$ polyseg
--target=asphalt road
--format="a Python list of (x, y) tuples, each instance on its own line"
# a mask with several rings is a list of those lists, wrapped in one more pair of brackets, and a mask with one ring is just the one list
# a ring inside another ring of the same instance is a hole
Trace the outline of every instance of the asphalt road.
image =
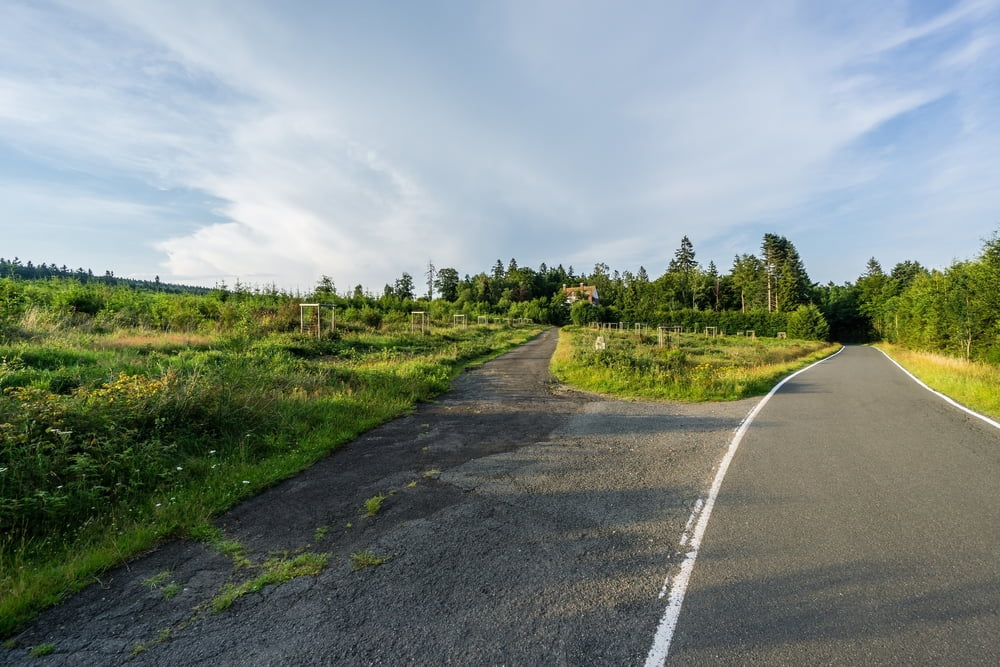
[[(666, 582), (675, 578), (688, 552), (692, 512), (700, 507), (737, 430), (759, 399), (720, 404), (685, 405), (611, 401), (555, 386), (546, 369), (557, 337), (551, 332), (465, 375), (439, 400), (375, 429), (308, 470), (235, 508), (217, 521), (227, 538), (243, 543), (252, 564), (301, 551), (330, 554), (325, 571), (245, 595), (221, 612), (211, 612), (211, 600), (228, 584), (240, 584), (260, 573), (199, 542), (175, 541), (97, 578), (95, 584), (48, 611), (0, 652), (0, 665), (640, 665), (648, 659), (669, 598)], [(669, 664), (1000, 664), (1000, 502), (1000, 431), (970, 417), (915, 384), (873, 349), (850, 348), (783, 385), (746, 430), (714, 505), (667, 657)], [(349, 555), (366, 549), (389, 560), (355, 572)], [(364, 499), (386, 493), (384, 508), (374, 517), (361, 517)], [(55, 648), (47, 657), (30, 658), (29, 649), (46, 642)], [(176, 587), (171, 598), (149, 580), (158, 576)]]
[(875, 664), (1000, 665), (1000, 430), (953, 407), (915, 383), (874, 348), (852, 347), (792, 379), (771, 398), (750, 426), (733, 459), (711, 515), (681, 609), (668, 658), (670, 665), (870, 665)]
[[(641, 665), (663, 610), (662, 583), (681, 555), (678, 539), (736, 429), (756, 401), (694, 405), (609, 401), (554, 385), (547, 368), (558, 334), (552, 329), (531, 342), (460, 377), (448, 394), (372, 431), (301, 474), (243, 504), (218, 519), (226, 537), (246, 545), (248, 559), (258, 565), (277, 554), (329, 553), (329, 566), (317, 576), (305, 576), (243, 596), (223, 612), (212, 613), (211, 600), (226, 584), (239, 584), (259, 574), (198, 542), (176, 541), (100, 577), (97, 583), (45, 613), (0, 654), (0, 664), (61, 665)], [(389, 558), (384, 564), (354, 572), (349, 555), (364, 550)], [(375, 517), (361, 517), (364, 500), (378, 493), (388, 496)], [(29, 648), (46, 642), (54, 646), (50, 656), (29, 658)], [(169, 598), (149, 580), (158, 575), (178, 593)]]

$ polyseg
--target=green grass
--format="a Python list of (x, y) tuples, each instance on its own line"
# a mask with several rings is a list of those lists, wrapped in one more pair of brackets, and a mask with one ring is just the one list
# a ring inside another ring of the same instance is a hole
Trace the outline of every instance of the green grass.
[(267, 561), (261, 566), (262, 572), (251, 580), (238, 584), (226, 584), (210, 603), (210, 608), (214, 613), (218, 613), (228, 608), (238, 599), (248, 594), (258, 592), (268, 585), (276, 586), (301, 576), (317, 576), (326, 566), (328, 558), (327, 554), (304, 553), (291, 558), (274, 558)]
[(388, 559), (388, 557), (379, 556), (369, 550), (365, 550), (350, 554), (350, 558), (353, 570), (358, 571), (370, 567), (378, 566), (384, 564)]
[(363, 514), (366, 517), (373, 517), (380, 511), (384, 502), (387, 498), (387, 496), (381, 493), (365, 500)]
[[(708, 337), (698, 334), (683, 334), (670, 346), (660, 346), (657, 337), (617, 331), (597, 331), (580, 327), (566, 327), (561, 330), (559, 343), (551, 365), (552, 372), (559, 380), (584, 390), (626, 399), (696, 401), (718, 401), (733, 400), (765, 394), (782, 378), (795, 370), (835, 352), (841, 346), (824, 342), (783, 339), (748, 338), (743, 336)], [(604, 339), (605, 349), (596, 349), (595, 342), (599, 334)]]
[[(443, 392), (461, 369), (502, 353), (538, 334), (542, 328), (468, 327), (422, 337), (405, 332), (345, 332), (334, 338), (315, 339), (295, 334), (163, 337), (151, 332), (129, 330), (102, 334), (61, 329), (34, 332), (28, 339), (0, 345), (0, 637), (10, 636), (41, 610), (91, 582), (99, 573), (173, 536), (205, 540), (227, 554), (225, 541), (210, 527), (210, 519), (244, 499), (300, 471), (370, 428), (412, 410), (416, 404)], [(239, 550), (229, 554), (239, 564)]]
[(882, 343), (876, 346), (889, 354), (892, 358), (918, 378), (933, 389), (976, 411), (1000, 421), (1000, 366), (956, 358), (938, 354), (909, 350), (899, 346)]
[(29, 653), (30, 657), (35, 658), (40, 658), (52, 654), (56, 648), (54, 644), (50, 643), (44, 643), (34, 646)]

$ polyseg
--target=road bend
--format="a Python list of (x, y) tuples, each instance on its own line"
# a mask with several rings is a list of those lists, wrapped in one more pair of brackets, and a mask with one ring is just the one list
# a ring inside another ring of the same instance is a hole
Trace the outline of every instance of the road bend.
[(716, 501), (684, 599), (667, 660), (672, 665), (935, 664), (1000, 665), (1000, 430), (962, 411), (920, 386), (874, 348), (852, 347), (790, 380), (772, 397), (752, 423), (734, 457)]

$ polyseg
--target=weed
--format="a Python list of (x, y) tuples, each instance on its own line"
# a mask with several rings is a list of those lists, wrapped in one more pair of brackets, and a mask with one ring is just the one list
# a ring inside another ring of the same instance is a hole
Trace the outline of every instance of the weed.
[(387, 498), (387, 496), (380, 493), (364, 501), (364, 517), (373, 517), (380, 511), (384, 502)]
[(351, 565), (355, 572), (369, 567), (378, 566), (386, 562), (388, 558), (377, 555), (369, 550), (357, 552), (350, 554)]
[(411, 489), (415, 488), (418, 484), (417, 480), (413, 480), (406, 485), (406, 488)]
[(212, 542), (212, 547), (222, 554), (231, 558), (237, 570), (253, 565), (245, 555), (246, 549), (244, 545), (235, 540), (221, 539)]
[(220, 612), (228, 608), (238, 599), (246, 594), (258, 592), (268, 585), (279, 585), (297, 577), (318, 575), (325, 568), (328, 558), (328, 554), (303, 553), (291, 559), (283, 558), (275, 558), (267, 561), (262, 565), (263, 573), (251, 580), (238, 585), (227, 583), (213, 599), (210, 604), (211, 610), (216, 613)]
[(33, 646), (29, 653), (30, 657), (35, 658), (40, 658), (52, 654), (56, 648), (54, 643), (45, 643)]
[(317, 542), (323, 539), (327, 535), (329, 531), (329, 527), (324, 525), (316, 529), (313, 536), (313, 541)]
[(145, 580), (145, 585), (152, 589), (156, 589), (158, 588), (169, 579), (172, 573), (169, 571), (163, 571)]
[(182, 588), (179, 584), (173, 582), (168, 584), (161, 589), (161, 593), (165, 601), (171, 599), (181, 592)]
[(438, 469), (431, 469), (423, 473), (423, 477), (427, 479), (435, 479), (439, 478), (442, 473), (442, 471)]

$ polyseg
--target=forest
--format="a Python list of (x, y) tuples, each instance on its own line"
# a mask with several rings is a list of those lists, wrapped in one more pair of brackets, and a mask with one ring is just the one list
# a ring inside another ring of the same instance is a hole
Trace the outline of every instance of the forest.
[[(857, 280), (839, 285), (813, 283), (794, 244), (782, 235), (765, 234), (758, 252), (736, 255), (728, 271), (698, 263), (693, 243), (685, 235), (660, 276), (654, 278), (644, 269), (620, 271), (600, 262), (587, 272), (542, 263), (537, 269), (519, 265), (513, 258), (505, 265), (499, 258), (491, 269), (463, 277), (455, 267), (436, 268), (430, 260), (419, 283), (406, 271), (376, 295), (359, 286), (339, 293), (332, 278), (323, 274), (310, 294), (293, 294), (271, 287), (218, 284), (211, 288), (118, 278), (110, 271), (96, 276), (90, 271), (0, 258), (0, 325), (18, 321), (33, 307), (39, 317), (55, 317), (107, 328), (131, 326), (173, 331), (265, 326), (277, 331), (294, 329), (299, 323), (298, 303), (307, 299), (337, 306), (337, 319), (372, 327), (407, 322), (411, 310), (427, 311), (434, 322), (450, 323), (454, 314), (528, 319), (547, 324), (602, 322), (684, 327), (690, 331), (713, 325), (728, 333), (753, 329), (758, 335), (773, 336), (782, 330), (792, 337), (854, 343), (882, 340), (907, 347), (1000, 364), (1000, 238), (995, 230), (974, 259), (957, 261), (945, 270), (928, 270), (917, 261), (900, 262), (886, 272), (873, 256)], [(569, 306), (563, 287), (594, 285), (599, 293), (598, 306), (580, 300)]]

